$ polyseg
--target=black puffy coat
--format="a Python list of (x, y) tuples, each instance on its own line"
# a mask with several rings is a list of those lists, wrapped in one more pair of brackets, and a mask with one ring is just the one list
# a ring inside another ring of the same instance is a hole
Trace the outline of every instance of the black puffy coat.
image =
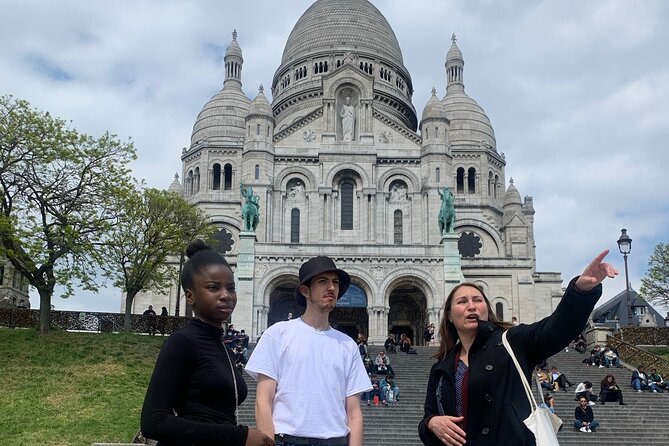
[[(468, 353), (469, 366), (467, 424), (465, 428), (467, 446), (495, 445), (500, 446), (536, 445), (535, 438), (522, 422), (530, 413), (530, 406), (516, 369), (501, 340), (503, 330), (491, 322), (480, 320), (477, 336)], [(573, 278), (554, 313), (545, 319), (529, 325), (522, 324), (509, 329), (507, 337), (528, 380), (535, 366), (567, 346), (583, 329), (594, 306), (601, 295), (602, 288), (600, 284), (589, 293), (581, 293), (575, 289)], [(441, 378), (441, 401), (445, 414), (455, 416), (455, 358), (459, 343), (449, 353), (432, 367), (428, 383), (423, 420), (419, 423), (419, 436), (426, 446), (439, 446), (443, 444), (427, 427), (426, 420), (433, 415), (439, 415), (437, 400), (437, 387)]]

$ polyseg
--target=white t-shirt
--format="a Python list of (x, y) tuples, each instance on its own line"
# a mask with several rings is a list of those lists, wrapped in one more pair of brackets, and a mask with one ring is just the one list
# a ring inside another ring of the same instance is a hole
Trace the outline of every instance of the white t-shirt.
[(371, 390), (371, 383), (363, 364), (356, 342), (345, 334), (332, 328), (319, 332), (298, 318), (288, 321), (278, 322), (267, 329), (253, 351), (245, 369), (256, 381), (260, 373), (278, 382), (272, 407), (275, 433), (324, 439), (348, 436), (349, 431), (345, 407), (345, 401), (347, 397)]

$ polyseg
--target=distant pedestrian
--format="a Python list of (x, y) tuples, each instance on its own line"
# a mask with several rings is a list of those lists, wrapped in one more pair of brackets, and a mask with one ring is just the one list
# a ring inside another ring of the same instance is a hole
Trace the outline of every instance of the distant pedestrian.
[(146, 318), (147, 325), (149, 334), (153, 336), (156, 334), (156, 313), (153, 309), (152, 305), (149, 305), (148, 309), (143, 312), (143, 314)]

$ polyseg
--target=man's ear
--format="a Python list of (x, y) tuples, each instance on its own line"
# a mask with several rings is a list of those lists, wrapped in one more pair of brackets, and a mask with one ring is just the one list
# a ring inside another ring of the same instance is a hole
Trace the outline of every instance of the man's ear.
[(310, 288), (306, 285), (302, 284), (304, 285), (300, 285), (299, 290), (301, 294), (305, 297), (309, 297), (310, 295)]

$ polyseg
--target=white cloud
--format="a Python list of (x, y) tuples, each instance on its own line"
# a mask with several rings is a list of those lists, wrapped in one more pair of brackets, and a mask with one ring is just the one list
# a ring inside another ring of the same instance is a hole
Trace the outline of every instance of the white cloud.
[[(630, 3), (622, 0), (566, 1), (530, 0), (445, 2), (441, 0), (379, 0), (374, 2), (394, 29), (415, 87), (414, 104), (419, 117), (434, 85), (443, 97), (446, 83), (444, 61), (454, 32), (464, 56), (466, 92), (486, 110), (495, 130), (499, 150), (506, 153), (506, 179), (513, 177), (521, 194), (534, 196), (538, 269), (563, 272), (565, 280), (577, 273), (601, 248), (610, 248), (612, 261), (623, 267), (615, 242), (624, 226), (635, 241), (629, 264), (632, 286), (637, 289), (655, 243), (669, 241), (669, 195), (665, 171), (669, 161), (669, 110), (669, 62), (664, 55), (669, 37), (669, 3), (659, 0)], [(139, 158), (133, 165), (137, 177), (145, 179), (150, 186), (166, 188), (181, 169), (181, 148), (188, 145), (195, 118), (207, 100), (223, 86), (223, 55), (236, 27), (244, 57), (243, 81), (246, 94), (253, 99), (261, 82), (268, 96), (289, 32), (312, 0), (268, 1), (134, 1), (94, 2), (74, 0), (56, 2), (0, 0), (4, 20), (0, 33), (0, 91), (29, 100), (32, 105), (69, 120), (79, 130), (96, 136), (107, 130), (135, 141)], [(624, 279), (616, 279), (605, 289), (611, 296), (624, 288)]]

